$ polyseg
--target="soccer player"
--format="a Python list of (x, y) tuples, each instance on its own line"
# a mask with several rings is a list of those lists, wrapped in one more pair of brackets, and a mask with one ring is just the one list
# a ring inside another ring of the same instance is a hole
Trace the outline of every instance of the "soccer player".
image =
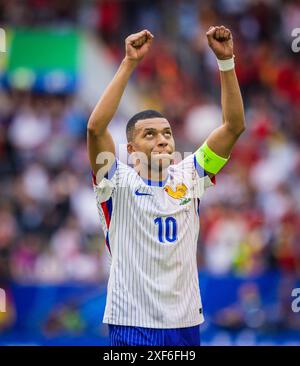
[(116, 74), (95, 107), (88, 121), (87, 141), (89, 157), (93, 173), (93, 180), (100, 217), (111, 261), (105, 312), (103, 322), (109, 325), (110, 341), (112, 346), (142, 345), (147, 346), (191, 346), (200, 345), (200, 325), (204, 320), (199, 288), (196, 255), (199, 226), (199, 202), (207, 188), (214, 185), (215, 176), (229, 159), (233, 146), (245, 128), (243, 104), (234, 65), (232, 32), (223, 26), (212, 26), (206, 34), (209, 46), (215, 54), (220, 71), (223, 123), (210, 134), (196, 152), (175, 164), (174, 159), (175, 145), (171, 126), (167, 118), (156, 111), (148, 110), (137, 113), (127, 123), (126, 132), (128, 141), (127, 148), (129, 155), (133, 157), (133, 168), (115, 158), (115, 147), (108, 126), (114, 115), (131, 74), (149, 50), (154, 38), (150, 31), (145, 30), (127, 37), (125, 42), (126, 54)]

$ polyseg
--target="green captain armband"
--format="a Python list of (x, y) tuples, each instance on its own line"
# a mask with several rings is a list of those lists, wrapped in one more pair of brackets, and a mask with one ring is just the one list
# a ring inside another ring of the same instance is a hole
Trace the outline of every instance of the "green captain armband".
[(222, 157), (221, 157), (212, 151), (208, 146), (206, 142), (204, 142), (202, 146), (195, 152), (197, 162), (206, 172), (214, 174), (217, 174), (227, 162), (229, 160), (229, 156), (227, 159)]

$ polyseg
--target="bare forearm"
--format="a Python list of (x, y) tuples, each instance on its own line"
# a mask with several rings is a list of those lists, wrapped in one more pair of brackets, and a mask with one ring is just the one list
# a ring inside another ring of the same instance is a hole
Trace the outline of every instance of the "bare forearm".
[[(114, 115), (117, 109), (129, 79), (134, 69), (148, 52), (154, 37), (147, 29), (130, 35), (125, 39), (125, 57), (114, 77), (104, 92), (94, 109), (89, 119), (87, 129), (87, 145), (89, 158), (93, 172), (96, 174), (101, 164), (101, 174), (105, 174), (112, 164), (115, 157), (115, 145), (112, 137), (107, 127)], [(103, 166), (99, 159), (99, 154), (105, 152), (111, 155), (105, 155), (109, 162)], [(105, 168), (105, 173), (102, 168)]]
[(239, 135), (245, 129), (245, 125), (244, 110), (242, 98), (239, 85), (236, 74), (234, 69), (232, 70), (223, 72), (223, 71), (220, 72), (221, 84), (221, 99), (223, 119), (223, 123), (227, 125), (230, 130)]
[(88, 124), (88, 129), (93, 132), (99, 134), (104, 133), (109, 123), (113, 117), (119, 105), (120, 101), (125, 89), (129, 79), (133, 71), (137, 65), (137, 62), (124, 58), (119, 68), (114, 77), (104, 92), (94, 109), (89, 119)]
[(223, 119), (223, 124), (219, 127), (212, 131), (207, 140), (207, 146), (216, 154), (220, 157), (227, 159), (229, 158), (233, 147), (241, 134), (245, 129), (243, 102), (236, 74), (234, 68), (233, 38), (230, 30), (222, 25), (223, 26), (211, 26), (206, 33), (209, 45), (216, 57), (220, 71), (221, 85), (221, 99)]

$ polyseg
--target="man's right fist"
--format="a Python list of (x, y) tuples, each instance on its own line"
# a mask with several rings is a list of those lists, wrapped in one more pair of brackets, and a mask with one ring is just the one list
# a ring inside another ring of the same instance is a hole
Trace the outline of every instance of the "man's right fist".
[(136, 61), (140, 61), (149, 50), (154, 37), (148, 30), (143, 30), (143, 31), (131, 35), (126, 38), (125, 42), (126, 54), (126, 58), (130, 60)]

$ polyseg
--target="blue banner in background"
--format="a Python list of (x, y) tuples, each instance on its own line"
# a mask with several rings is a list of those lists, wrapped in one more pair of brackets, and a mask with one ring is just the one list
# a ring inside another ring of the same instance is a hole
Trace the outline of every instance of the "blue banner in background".
[[(293, 300), (292, 293), (293, 288), (300, 287), (300, 280), (275, 272), (271, 272), (258, 277), (214, 276), (205, 272), (200, 272), (199, 277), (205, 320), (202, 326), (202, 344), (300, 344), (300, 313), (293, 312), (291, 306)], [(106, 298), (106, 284), (97, 285), (93, 284), (37, 285), (24, 285), (13, 283), (10, 287), (10, 306), (14, 308), (11, 324), (0, 332), (0, 344), (7, 344), (76, 345), (108, 345), (108, 333), (107, 326), (102, 321)]]

